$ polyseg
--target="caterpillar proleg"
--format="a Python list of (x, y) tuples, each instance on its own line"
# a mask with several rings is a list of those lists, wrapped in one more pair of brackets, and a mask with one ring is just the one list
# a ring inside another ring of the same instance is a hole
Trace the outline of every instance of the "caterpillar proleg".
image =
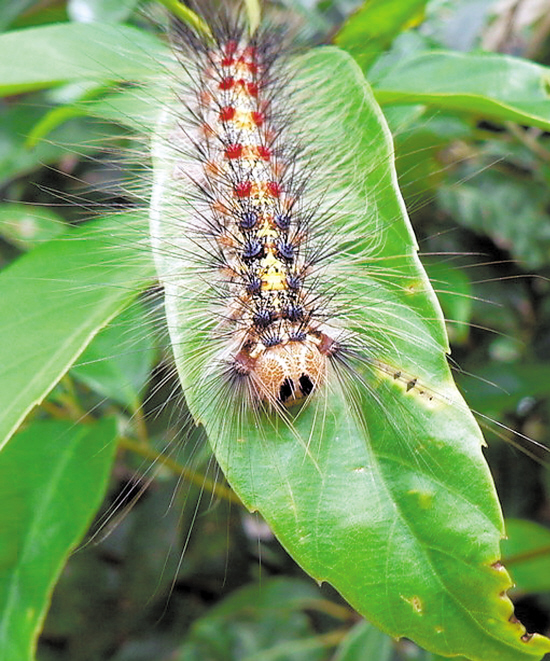
[[(12, 283), (26, 280), (54, 283), (64, 260), (74, 279), (55, 309), (61, 326), (84, 291), (108, 292), (100, 303), (86, 299), (86, 321), (96, 313), (103, 321), (81, 330), (72, 355), (73, 360), (95, 334), (139, 290), (154, 287), (153, 260), (162, 294), (170, 343), (188, 411), (187, 436), (206, 437), (233, 492), (248, 510), (260, 513), (283, 546), (313, 579), (331, 584), (354, 609), (394, 638), (408, 637), (435, 654), (483, 660), (539, 659), (549, 649), (546, 638), (529, 634), (515, 618), (507, 592), (512, 582), (501, 562), (499, 543), (505, 532), (493, 481), (482, 454), (483, 440), (478, 426), (453, 381), (447, 362), (448, 345), (442, 311), (423, 268), (397, 180), (391, 133), (362, 69), (347, 52), (333, 46), (292, 48), (274, 13), (259, 21), (259, 3), (175, 3), (169, 20), (170, 47), (119, 26), (120, 40), (106, 63), (107, 79), (124, 82), (118, 90), (97, 89), (69, 109), (111, 119), (137, 130), (137, 152), (152, 151), (139, 162), (144, 183), (138, 194), (149, 206), (149, 216), (131, 209), (76, 233), (75, 239), (40, 247), (11, 269)], [(47, 414), (94, 427), (95, 413), (114, 410), (99, 401), (88, 415), (72, 400), (73, 380), (101, 393), (110, 385), (84, 368), (94, 362), (94, 340), (71, 377), (60, 384), (30, 427)], [(116, 392), (123, 414), (117, 415), (120, 447), (149, 459), (168, 441), (149, 438), (139, 393)], [(129, 270), (117, 280), (90, 273), (86, 251), (96, 247), (109, 268)], [(116, 431), (107, 422), (86, 461), (96, 467), (103, 447), (114, 453)], [(146, 297), (125, 313), (119, 325), (130, 338), (148, 311)], [(140, 75), (117, 72), (121, 62), (128, 68), (132, 52)], [(122, 340), (106, 331), (97, 336), (112, 349)], [(91, 54), (83, 77), (90, 82), (98, 56)], [(23, 286), (10, 292), (12, 307), (25, 298)], [(152, 389), (153, 401), (167, 377), (161, 373)], [(150, 56), (146, 81), (138, 54)]]

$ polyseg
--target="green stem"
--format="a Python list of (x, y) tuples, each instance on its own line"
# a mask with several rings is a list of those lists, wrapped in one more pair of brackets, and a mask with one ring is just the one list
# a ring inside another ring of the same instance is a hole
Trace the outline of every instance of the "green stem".
[(159, 0), (173, 15), (180, 19), (185, 23), (189, 25), (198, 33), (209, 40), (213, 38), (212, 32), (206, 22), (198, 15), (190, 9), (179, 2), (179, 0)]
[(249, 31), (251, 35), (257, 30), (260, 24), (261, 20), (261, 10), (260, 3), (256, 0), (244, 0), (245, 7), (248, 20)]
[(119, 447), (135, 453), (143, 457), (168, 468), (189, 482), (212, 493), (219, 498), (241, 505), (241, 502), (234, 492), (229, 488), (217, 483), (204, 475), (195, 472), (187, 468), (170, 458), (158, 452), (149, 446), (143, 444), (126, 437), (119, 437)]
[(532, 550), (519, 553), (504, 557), (502, 561), (505, 566), (508, 566), (512, 564), (518, 564), (539, 558), (545, 556), (550, 555), (550, 545), (546, 545)]

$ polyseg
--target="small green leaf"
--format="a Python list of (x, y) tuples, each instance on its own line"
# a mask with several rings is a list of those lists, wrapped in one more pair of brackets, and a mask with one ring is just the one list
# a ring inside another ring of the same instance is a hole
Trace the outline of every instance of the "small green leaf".
[(27, 91), (49, 87), (66, 82), (83, 79), (101, 81), (142, 80), (154, 78), (163, 68), (162, 64), (167, 52), (165, 46), (157, 39), (141, 30), (126, 26), (102, 24), (65, 23), (15, 31), (0, 35), (0, 95), (12, 95)]
[(32, 205), (11, 203), (0, 205), (0, 235), (7, 241), (24, 250), (30, 249), (62, 234), (68, 229), (62, 217), (50, 209)]
[(149, 376), (155, 353), (153, 344), (154, 338), (154, 330), (152, 322), (145, 307), (140, 304), (133, 304), (101, 331), (97, 335), (83, 352), (71, 370), (72, 375), (87, 385), (96, 392), (134, 410), (140, 406), (143, 390)]
[(0, 274), (0, 289), (2, 296), (3, 321), (0, 332), (0, 448), (4, 445), (28, 412), (45, 397), (99, 330), (147, 285), (152, 276), (152, 269), (146, 247), (142, 245), (143, 220), (138, 216), (120, 214), (91, 224), (39, 247), (21, 258)]
[(382, 104), (411, 104), (422, 103), (441, 108), (502, 121), (506, 120), (550, 130), (550, 69), (528, 61), (500, 54), (482, 54), (478, 55), (439, 51), (434, 51), (399, 60), (397, 64), (379, 78), (371, 78), (377, 100)]
[(84, 23), (98, 22), (117, 23), (124, 21), (131, 15), (140, 0), (69, 0), (67, 7), (68, 14), (71, 20)]
[(208, 614), (194, 623), (186, 642), (179, 650), (176, 661), (260, 661), (320, 661), (327, 658), (322, 638), (315, 637), (309, 620), (303, 610), (319, 599), (319, 592), (314, 586), (297, 580), (283, 579), (271, 579), (259, 585), (248, 586), (237, 591), (212, 609)]
[[(174, 113), (166, 111), (154, 145), (155, 181), (151, 213), (154, 256), (165, 288), (168, 323), (178, 368), (190, 412), (204, 425), (217, 458), (229, 482), (249, 510), (258, 510), (296, 561), (318, 581), (329, 581), (363, 615), (391, 636), (411, 638), (425, 648), (446, 656), (463, 655), (473, 661), (539, 659), (550, 649), (550, 641), (538, 635), (523, 641), (524, 627), (509, 620), (514, 608), (503, 594), (512, 582), (498, 564), (503, 522), (493, 483), (481, 450), (483, 442), (479, 428), (454, 385), (446, 359), (447, 344), (442, 313), (417, 256), (415, 240), (397, 186), (389, 131), (358, 66), (341, 51), (321, 48), (296, 60), (296, 85), (305, 91), (292, 111), (306, 155), (325, 168), (328, 183), (323, 189), (331, 220), (329, 281), (343, 308), (352, 310), (347, 323), (365, 340), (364, 357), (353, 376), (335, 378), (290, 420), (242, 405), (214, 368), (225, 345), (215, 341), (219, 321), (203, 301), (221, 294), (191, 262), (197, 248), (186, 232), (185, 217), (194, 214), (194, 198), (186, 198), (184, 185), (172, 175), (180, 154), (172, 145)], [(321, 193), (314, 188), (304, 194), (305, 208), (316, 208)]]
[(354, 13), (337, 34), (334, 41), (338, 46), (351, 53), (356, 59), (365, 72), (373, 62), (378, 57), (380, 52), (387, 49), (395, 37), (408, 27), (422, 19), (427, 0), (370, 0)]
[(0, 454), (0, 501), (8, 506), (0, 507), (0, 647), (3, 661), (31, 661), (38, 634), (49, 603), (50, 594), (68, 556), (82, 537), (104, 495), (115, 449), (116, 427), (114, 420), (105, 419), (94, 426), (77, 425), (71, 422), (36, 422), (16, 436)]
[(392, 639), (374, 627), (369, 622), (363, 621), (354, 626), (339, 646), (333, 661), (374, 661), (392, 661), (394, 646)]
[(550, 591), (550, 530), (532, 521), (517, 519), (506, 519), (506, 525), (507, 539), (503, 541), (502, 545), (504, 560), (508, 565), (517, 590), (524, 592), (541, 592)]

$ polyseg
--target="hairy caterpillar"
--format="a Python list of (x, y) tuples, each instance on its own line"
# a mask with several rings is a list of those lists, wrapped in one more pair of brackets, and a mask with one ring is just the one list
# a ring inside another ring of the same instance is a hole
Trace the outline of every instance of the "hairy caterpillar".
[[(177, 164), (181, 172), (182, 188), (189, 178), (196, 186), (195, 222), (184, 227), (186, 238), (196, 245), (197, 260), (205, 259), (204, 273), (208, 272), (207, 262), (217, 253), (219, 278), (212, 289), (222, 302), (220, 333), (228, 344), (221, 357), (213, 359), (221, 365), (215, 379), (222, 380), (225, 362), (226, 377), (234, 389), (243, 390), (251, 403), (257, 397), (272, 404), (291, 405), (304, 399), (324, 382), (327, 357), (333, 352), (336, 341), (323, 331), (321, 317), (330, 313), (321, 311), (326, 304), (305, 282), (315, 269), (315, 253), (320, 247), (310, 247), (312, 239), (308, 224), (312, 211), (301, 208), (303, 182), (291, 166), (300, 152), (300, 145), (279, 125), (286, 100), (277, 77), (277, 57), (275, 35), (246, 38), (243, 27), (234, 27), (215, 36), (215, 47), (194, 45), (197, 51), (195, 69), (188, 71), (196, 87), (185, 95), (190, 120), (181, 120), (181, 163)], [(202, 166), (202, 172), (195, 166), (198, 160)], [(205, 289), (212, 287), (205, 281)]]
[[(228, 443), (224, 447), (214, 436), (213, 443), (216, 445), (222, 459), (229, 464), (239, 459), (239, 449), (235, 444), (235, 437), (242, 443), (252, 427), (262, 425), (255, 447), (248, 449), (255, 441), (253, 438), (246, 452), (253, 452), (260, 449), (264, 454), (264, 461), (256, 464), (264, 470), (271, 472), (276, 480), (281, 478), (285, 487), (291, 486), (290, 478), (284, 474), (281, 462), (283, 458), (276, 455), (289, 441), (298, 446), (298, 453), (290, 456), (303, 469), (301, 472), (305, 474), (305, 464), (312, 464), (314, 472), (328, 476), (327, 467), (330, 469), (331, 464), (320, 464), (327, 459), (319, 454), (324, 448), (319, 447), (332, 423), (336, 431), (342, 437), (339, 443), (329, 447), (344, 454), (351, 448), (351, 439), (356, 430), (364, 433), (364, 427), (375, 436), (380, 434), (378, 442), (381, 449), (392, 440), (405, 458), (414, 466), (427, 466), (429, 473), (435, 470), (421, 452), (415, 457), (413, 451), (423, 450), (421, 446), (408, 448), (406, 432), (400, 427), (411, 414), (406, 408), (419, 399), (427, 404), (422, 406), (427, 410), (445, 409), (442, 412), (454, 422), (464, 410), (459, 400), (453, 399), (453, 395), (446, 393), (440, 383), (431, 389), (424, 384), (425, 379), (418, 378), (418, 366), (408, 350), (414, 325), (409, 326), (406, 320), (403, 327), (389, 336), (390, 317), (398, 317), (398, 313), (403, 307), (398, 295), (406, 293), (415, 294), (415, 288), (407, 289), (406, 271), (400, 263), (404, 256), (398, 249), (390, 259), (383, 251), (386, 246), (381, 238), (376, 221), (365, 239), (364, 230), (355, 232), (350, 219), (354, 213), (360, 214), (361, 201), (349, 195), (343, 202), (338, 191), (328, 203), (329, 210), (337, 201), (340, 205), (344, 204), (348, 214), (342, 214), (346, 220), (338, 225), (338, 232), (346, 230), (347, 234), (332, 239), (339, 248), (331, 257), (346, 256), (344, 261), (337, 262), (337, 268), (331, 272), (331, 277), (315, 283), (319, 291), (326, 291), (330, 284), (336, 282), (338, 290), (347, 284), (349, 289), (352, 283), (364, 278), (361, 270), (365, 266), (364, 253), (371, 257), (370, 272), (376, 274), (383, 283), (393, 278), (393, 291), (395, 299), (379, 300), (373, 292), (376, 292), (376, 278), (369, 285), (369, 333), (365, 333), (365, 327), (360, 325), (365, 321), (364, 311), (358, 309), (356, 313), (353, 304), (363, 299), (355, 293), (343, 299), (345, 302), (338, 310), (338, 296), (334, 296), (335, 305), (332, 309), (328, 303), (319, 307), (331, 320), (342, 318), (341, 327), (348, 331), (348, 346), (352, 346), (355, 351), (351, 353), (351, 369), (346, 375), (345, 369), (327, 375), (325, 392), (320, 392), (318, 399), (306, 402), (306, 406), (296, 418), (290, 418), (283, 410), (274, 418), (254, 404), (255, 394), (249, 387), (241, 394), (228, 386), (232, 379), (220, 380), (219, 346), (221, 341), (228, 343), (230, 333), (211, 333), (218, 328), (221, 320), (227, 320), (227, 301), (224, 299), (220, 303), (221, 312), (213, 315), (213, 322), (208, 319), (212, 308), (205, 305), (202, 290), (195, 286), (198, 280), (203, 287), (205, 283), (204, 261), (201, 261), (201, 250), (204, 251), (197, 237), (201, 233), (201, 226), (191, 226), (192, 232), (182, 235), (170, 233), (182, 227), (173, 207), (163, 216), (165, 226), (168, 225), (169, 237), (159, 237), (165, 240), (164, 247), (160, 250), (161, 258), (170, 258), (172, 255), (180, 259), (182, 255), (186, 258), (188, 269), (189, 263), (193, 266), (182, 276), (177, 270), (172, 271), (168, 260), (168, 272), (164, 279), (168, 290), (168, 305), (179, 299), (177, 290), (169, 291), (171, 284), (181, 290), (188, 299), (190, 295), (200, 312), (194, 315), (190, 314), (187, 323), (193, 332), (198, 328), (206, 331), (198, 343), (190, 348), (199, 353), (202, 363), (199, 370), (190, 357), (186, 365), (191, 365), (191, 381), (194, 381), (197, 395), (193, 395), (193, 387), (185, 388), (191, 406), (195, 407), (194, 412), (200, 420), (202, 412), (205, 418), (210, 412), (215, 414), (216, 422), (210, 423), (210, 429), (228, 436)], [(224, 237), (225, 268), (232, 267), (233, 273), (231, 277), (236, 278), (237, 286), (229, 292), (236, 299), (235, 290), (242, 291), (238, 278), (252, 277), (253, 271), (267, 268), (267, 264), (251, 257), (251, 265), (244, 269), (237, 258), (227, 259), (230, 250), (235, 251), (235, 245), (258, 235), (238, 234), (230, 225), (232, 222), (238, 224), (238, 219), (246, 223), (250, 220), (244, 213), (250, 213), (250, 209), (225, 214), (225, 230), (229, 224), (231, 237)], [(345, 417), (336, 417), (337, 408), (328, 400), (334, 396), (337, 406), (343, 407), (351, 402), (357, 410), (361, 407), (361, 398), (364, 397), (371, 410), (384, 410), (384, 420), (368, 419), (368, 425), (364, 421), (353, 429), (354, 422), (346, 422)], [(161, 137), (158, 148), (162, 152), (168, 141), (175, 143), (176, 158), (171, 161), (169, 157), (167, 170), (172, 176), (178, 158), (185, 158), (186, 147), (182, 147), (176, 132)], [(253, 316), (264, 310), (266, 297), (257, 310), (249, 304), (247, 310), (237, 310), (235, 320), (244, 322), (248, 336), (251, 329), (256, 331), (259, 325)], [(289, 274), (284, 272), (282, 260), (274, 254), (275, 242), (263, 242), (259, 249), (275, 259), (275, 279), (272, 281), (282, 283), (282, 276), (288, 277)], [(286, 324), (292, 328), (292, 319), (281, 314), (282, 307), (289, 302), (281, 299), (269, 302), (268, 311), (271, 316), (281, 315), (274, 322), (279, 326)], [(421, 332), (415, 339), (428, 351), (433, 351), (440, 359), (442, 345), (434, 344), (426, 332)], [(284, 380), (276, 382), (277, 388), (263, 387), (258, 398), (273, 402), (281, 394), (281, 386)], [(404, 607), (422, 611), (422, 598), (417, 595), (404, 595)], [(222, 232), (219, 231), (220, 221), (207, 236), (214, 247), (222, 245)], [(430, 499), (429, 491), (416, 485), (417, 488), (410, 491), (417, 494), (420, 503), (427, 503)], [(251, 354), (259, 347), (260, 356), (270, 342), (262, 340), (262, 346), (245, 350), (250, 352), (245, 362), (258, 356)], [(325, 371), (322, 367), (319, 373), (323, 376), (310, 380), (313, 385), (324, 387)], [(291, 399), (298, 399), (298, 392), (293, 378), (293, 387), (289, 383), (287, 390)], [(234, 399), (223, 406), (222, 410), (212, 411), (220, 402), (224, 402), (224, 396), (231, 395)], [(315, 227), (323, 229), (323, 213), (316, 218), (317, 227), (313, 221), (309, 225), (315, 231)], [(375, 209), (374, 213), (371, 205), (369, 212), (372, 219), (382, 216), (384, 209)], [(355, 464), (359, 474), (371, 470), (371, 465)], [(188, 194), (188, 188), (184, 197), (196, 208), (196, 188), (194, 197)], [(176, 184), (184, 188), (188, 179), (175, 177)], [(212, 397), (213, 403), (198, 403), (198, 397)], [(228, 363), (231, 369), (231, 360), (238, 356), (239, 351), (230, 351)], [(329, 173), (338, 171), (332, 160), (326, 168)], [(201, 277), (194, 279), (193, 255), (196, 259), (196, 269)], [(296, 246), (301, 249), (306, 243), (305, 239), (296, 240)], [(363, 236), (363, 243), (358, 251), (355, 240)], [(348, 119), (349, 112), (342, 113), (341, 122), (344, 123)], [(169, 120), (177, 112), (169, 108), (167, 115)], [(256, 365), (252, 365), (249, 373), (257, 376)], [(260, 383), (274, 383), (260, 375)], [(185, 318), (175, 329), (185, 328)], [(362, 393), (362, 385), (367, 383), (370, 389)], [(296, 126), (300, 126), (299, 117), (293, 118)], [(275, 232), (272, 226), (259, 229)], [(265, 456), (274, 460), (266, 466)], [(376, 190), (376, 183), (371, 180), (371, 190)], [(193, 248), (183, 241), (191, 239)], [(390, 356), (397, 347), (393, 363)], [(262, 179), (249, 183), (264, 184)], [(262, 207), (262, 214), (269, 215), (265, 207)], [(367, 335), (368, 341), (356, 342)], [(284, 338), (288, 345), (294, 340)], [(360, 383), (356, 389), (353, 378)], [(355, 281), (352, 275), (361, 273)], [(180, 347), (179, 340), (175, 342), (177, 350)], [(221, 288), (216, 291), (223, 298)], [(252, 455), (244, 455), (249, 462)], [(299, 170), (294, 181), (299, 181)], [(210, 158), (203, 159), (208, 166)], [(206, 371), (211, 367), (213, 376)], [(383, 188), (388, 183), (377, 184)], [(324, 236), (334, 236), (329, 231)], [(295, 266), (298, 262), (287, 260)], [(389, 401), (393, 408), (386, 407)], [(354, 335), (355, 328), (361, 329)], [(307, 394), (301, 388), (301, 395)], [(195, 181), (202, 175), (194, 176)], [(425, 286), (420, 282), (420, 290)], [(344, 336), (341, 343), (345, 347)], [(265, 201), (260, 195), (262, 205)], [(332, 330), (326, 334), (329, 338)], [(390, 227), (397, 227), (395, 222)], [(348, 269), (342, 268), (347, 263)], [(318, 575), (319, 570), (312, 572)]]

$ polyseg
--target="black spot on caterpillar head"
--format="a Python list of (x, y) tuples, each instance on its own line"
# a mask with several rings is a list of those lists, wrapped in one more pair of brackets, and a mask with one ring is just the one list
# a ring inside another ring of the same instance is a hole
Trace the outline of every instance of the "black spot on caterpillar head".
[(304, 311), (303, 306), (291, 303), (284, 306), (282, 310), (282, 317), (294, 322), (301, 321), (304, 317)]
[(255, 312), (253, 316), (253, 322), (255, 326), (260, 328), (264, 328), (268, 326), (272, 323), (273, 317), (272, 312), (267, 309), (262, 309)]
[(247, 261), (248, 260), (259, 259), (263, 256), (264, 250), (264, 246), (261, 240), (257, 238), (252, 238), (244, 244), (241, 255), (243, 260)]
[(279, 389), (279, 400), (284, 404), (288, 400), (294, 395), (294, 385), (292, 380), (288, 378), (285, 378)]
[(249, 230), (255, 227), (258, 221), (258, 216), (257, 212), (253, 211), (244, 211), (239, 215), (238, 222), (239, 227), (244, 230)]
[(290, 215), (286, 214), (278, 213), (274, 216), (273, 220), (276, 226), (281, 230), (285, 231), (290, 227), (291, 219)]
[(310, 378), (307, 374), (303, 374), (299, 379), (300, 388), (305, 398), (310, 395), (314, 388), (314, 384)]
[(278, 241), (277, 244), (277, 250), (278, 256), (282, 259), (286, 261), (292, 261), (295, 257), (295, 250), (294, 246), (290, 243), (283, 241)]
[(304, 373), (299, 377), (297, 385), (291, 378), (285, 378), (280, 387), (279, 392), (279, 400), (284, 404), (292, 400), (300, 400), (309, 396), (314, 391), (314, 385), (310, 377)]

